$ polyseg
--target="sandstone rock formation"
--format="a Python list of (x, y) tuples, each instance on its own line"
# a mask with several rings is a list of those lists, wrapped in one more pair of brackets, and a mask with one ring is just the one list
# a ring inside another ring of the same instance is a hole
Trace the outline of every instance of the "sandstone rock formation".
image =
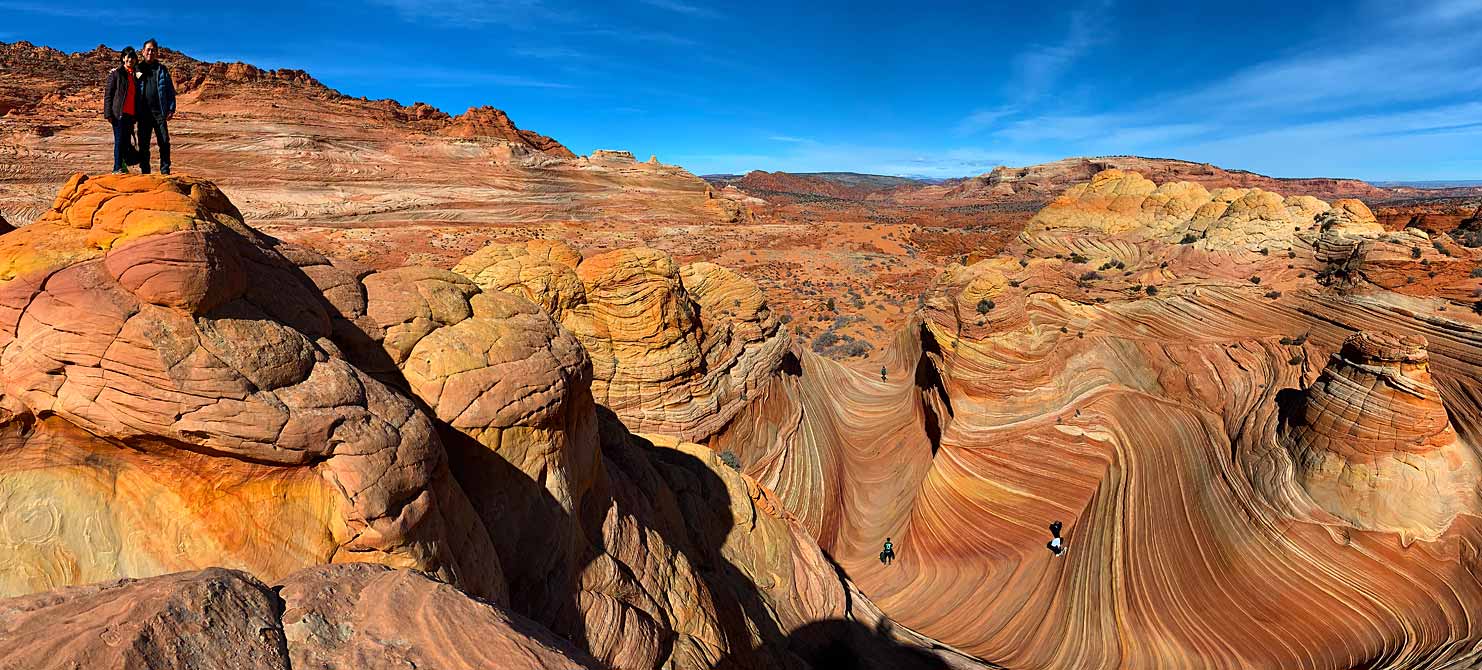
[(577, 338), (592, 359), (594, 396), (599, 403), (615, 412), (632, 430), (671, 435), (687, 441), (702, 441), (715, 434), (737, 414), (748, 392), (755, 392), (781, 364), (789, 342), (788, 330), (777, 321), (755, 283), (712, 263), (699, 262), (681, 267), (668, 255), (653, 249), (627, 249), (585, 258), (566, 245), (535, 241), (522, 245), (491, 245), (462, 260), (454, 269), (487, 290), (509, 292), (540, 304)]
[(204, 571), (173, 574), (140, 581), (125, 579), (0, 600), (0, 657), (11, 668), (158, 668), (172, 670), (285, 670), (290, 667), (276, 596), (249, 574), (212, 567)]
[[(927, 294), (918, 321), (902, 331), (880, 371), (853, 369), (802, 351), (796, 370), (780, 372), (711, 444), (731, 450), (888, 613), (919, 631), (1006, 667), (1151, 667), (1171, 664), (1231, 668), (1465, 667), (1482, 659), (1477, 614), (1482, 593), (1474, 547), (1482, 536), (1482, 482), (1477, 474), (1481, 357), (1473, 338), (1482, 320), (1433, 294), (1464, 296), (1479, 282), (1467, 274), (1479, 260), (1465, 249), (1434, 250), (1422, 233), (1385, 231), (1361, 202), (1284, 197), (1258, 189), (1207, 189), (1197, 184), (1156, 184), (1135, 174), (1109, 170), (1072, 189), (1038, 214), (1007, 255), (947, 268)], [(1051, 520), (1063, 521), (1069, 552), (1057, 558), (1044, 549)], [(898, 560), (883, 570), (875, 558), (886, 536), (893, 538)]]
[(421, 574), (379, 565), (353, 563), (302, 569), (271, 589), (247, 573), (217, 568), (135, 580), (119, 580), (0, 601), (0, 654), (12, 667), (47, 668), (57, 667), (304, 670), (353, 667), (371, 670), (412, 667), (465, 668), (597, 668), (601, 666), (535, 622), (493, 604), (477, 600)]
[(8, 535), (0, 588), (10, 595), (119, 576), (136, 576), (218, 565), (244, 568), (271, 580), (303, 566), (338, 560), (377, 561), (427, 570), (479, 594), (500, 599), (505, 591), (490, 543), (464, 530), (477, 520), (448, 471), (432, 422), (412, 402), (346, 361), (333, 337), (332, 310), (320, 293), (306, 266), (332, 270), (321, 256), (282, 246), (245, 226), (235, 208), (213, 184), (192, 179), (110, 175), (91, 179), (80, 175), (67, 182), (51, 211), (35, 223), (0, 238), (0, 402), (4, 410), (4, 487), (12, 512), (27, 520), (23, 533)]
[(310, 568), (289, 576), (274, 589), (282, 599), (280, 623), (291, 669), (329, 670), (336, 668), (430, 668), (467, 669), (486, 668), (571, 669), (604, 667), (540, 624), (497, 605), (472, 599), (454, 588), (409, 571), (368, 564), (347, 564)]
[(1364, 331), (1349, 337), (1306, 393), (1303, 404), (1290, 419), (1285, 437), (1292, 454), (1296, 479), (1315, 503), (1357, 528), (1399, 533), (1404, 543), (1414, 536), (1436, 542), (1460, 513), (1481, 513), (1477, 495), (1482, 472), (1475, 449), (1462, 442), (1453, 430), (1430, 372), (1425, 337)]
[[(494, 238), (515, 242), (543, 236), (569, 236), (616, 248), (633, 245), (622, 228), (603, 228), (601, 240), (588, 235), (582, 224), (593, 222), (623, 223), (625, 229), (745, 222), (750, 214), (739, 198), (713, 197), (704, 181), (672, 165), (579, 158), (554, 139), (519, 127), (501, 110), (480, 106), (455, 117), (425, 104), (348, 97), (297, 70), (263, 70), (244, 63), (205, 63), (166, 49), (160, 58), (170, 66), (180, 94), (174, 132), (196, 138), (175, 153), (175, 170), (211, 180), (226, 188), (258, 229), (382, 269), (458, 259)], [(36, 220), (48, 209), (58, 183), (89, 163), (105, 170), (112, 156), (112, 133), (97, 111), (102, 87), (118, 54), (105, 48), (71, 55), (22, 42), (0, 45), (0, 68), (13, 75), (0, 80), (0, 113), (5, 119), (0, 146), (0, 209), (17, 226)]]
[[(637, 436), (592, 397), (593, 365), (579, 338), (530, 301), (440, 269), (413, 267), (376, 271), (275, 240), (252, 229), (214, 184), (190, 177), (76, 175), (41, 219), (0, 239), (0, 449), (8, 456), (0, 470), (0, 574), (6, 594), (24, 594), (97, 581), (224, 565), (282, 584), (282, 633), (294, 668), (390, 661), (477, 668), (495, 655), (516, 654), (534, 666), (564, 658), (618, 668), (801, 668), (830, 655), (919, 658), (930, 667), (983, 667), (887, 619), (835, 566), (769, 492), (695, 443)], [(703, 370), (757, 369), (748, 350), (763, 335), (752, 321), (766, 310), (755, 288), (715, 265), (677, 266), (666, 257), (642, 250), (579, 263), (590, 297), (571, 312), (625, 351), (638, 351), (635, 328), (668, 309), (690, 309), (676, 332), (690, 333), (708, 359), (688, 377), (664, 380), (728, 388)], [(253, 657), (279, 630), (264, 624), (260, 638), (218, 640), (227, 659)], [(475, 626), (448, 632), (437, 619), (408, 621), (415, 604)], [(366, 561), (427, 572), (446, 586), (374, 567), (316, 566)], [(691, 351), (655, 356), (652, 370), (689, 368)], [(430, 642), (454, 633), (477, 636), (476, 650)], [(179, 577), (141, 607), (188, 587), (197, 577)], [(80, 643), (76, 658), (106, 660), (111, 652)], [(571, 260), (569, 249), (531, 244), (548, 259)], [(516, 612), (570, 643), (521, 627)], [(243, 605), (220, 614), (250, 618), (263, 607)], [(707, 419), (700, 410), (680, 408), (674, 421)], [(718, 313), (705, 338), (696, 312)]]
[(999, 166), (989, 173), (944, 186), (942, 195), (948, 199), (1006, 197), (1050, 199), (1072, 186), (1085, 182), (1098, 173), (1112, 169), (1136, 172), (1160, 183), (1186, 182), (1203, 185), (1207, 188), (1255, 188), (1305, 194), (1325, 198), (1366, 198), (1380, 199), (1390, 196), (1386, 189), (1354, 179), (1310, 178), (1281, 179), (1240, 170), (1228, 170), (1205, 163), (1131, 156), (1107, 156), (1092, 158), (1069, 158), (1048, 163), (1018, 168)]

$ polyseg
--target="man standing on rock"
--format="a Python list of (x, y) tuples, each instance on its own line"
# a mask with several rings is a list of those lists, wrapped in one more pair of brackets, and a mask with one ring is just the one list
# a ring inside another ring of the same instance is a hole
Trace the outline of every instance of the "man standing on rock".
[(150, 135), (152, 131), (159, 146), (160, 172), (167, 175), (171, 173), (170, 142), (168, 123), (176, 111), (176, 92), (167, 67), (158, 61), (158, 42), (154, 39), (149, 39), (144, 43), (141, 53), (143, 61), (140, 65), (141, 70), (144, 105), (138, 116), (138, 146), (142, 174), (150, 173)]

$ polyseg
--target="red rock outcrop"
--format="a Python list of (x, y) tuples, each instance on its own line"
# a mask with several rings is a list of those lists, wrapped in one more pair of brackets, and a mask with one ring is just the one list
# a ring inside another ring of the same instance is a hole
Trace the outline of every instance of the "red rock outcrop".
[(583, 259), (569, 246), (533, 241), (525, 245), (491, 245), (462, 260), (454, 269), (489, 291), (502, 291), (525, 297), (541, 305), (577, 338), (592, 359), (595, 400), (615, 413), (634, 431), (667, 434), (689, 441), (703, 441), (718, 432), (737, 414), (748, 392), (755, 392), (782, 363), (789, 341), (788, 331), (771, 312), (756, 284), (720, 266), (704, 262), (681, 266), (668, 255), (653, 249), (625, 249)]
[(1414, 537), (1436, 542), (1459, 513), (1482, 513), (1476, 494), (1482, 474), (1477, 455), (1453, 430), (1430, 372), (1425, 337), (1364, 331), (1349, 337), (1305, 394), (1305, 403), (1291, 418), (1284, 434), (1294, 462), (1296, 480), (1319, 506), (1357, 528), (1398, 533), (1405, 542)]
[[(220, 564), (249, 570), (267, 581), (282, 581), (289, 657), (296, 664), (359, 664), (387, 642), (417, 638), (392, 656), (409, 662), (477, 668), (489, 654), (535, 654), (534, 666), (571, 651), (542, 633), (522, 630), (509, 611), (531, 618), (603, 665), (622, 668), (804, 668), (821, 654), (916, 658), (945, 668), (982, 666), (890, 622), (843, 575), (769, 492), (697, 444), (637, 436), (592, 399), (592, 362), (579, 339), (532, 302), (505, 291), (486, 291), (460, 274), (418, 266), (376, 272), (264, 236), (243, 223), (234, 205), (211, 183), (184, 176), (75, 176), (45, 216), (0, 240), (0, 448), (8, 456), (0, 470), (0, 584), (9, 595)], [(700, 310), (758, 315), (765, 307), (754, 289), (715, 265), (677, 267), (667, 258), (642, 250), (594, 263), (585, 308), (626, 348), (642, 322), (690, 300), (680, 277), (692, 283)], [(703, 352), (718, 369), (753, 370), (755, 324), (718, 318)], [(417, 602), (475, 625), (481, 649), (442, 649), (440, 621), (407, 622)], [(355, 560), (426, 571), (448, 587), (369, 567), (311, 567)], [(652, 370), (695, 363), (683, 352), (655, 356)], [(226, 654), (246, 654), (259, 641), (223, 641)], [(570, 259), (559, 247), (531, 245), (548, 259)], [(709, 420), (699, 409), (680, 409), (676, 420)], [(696, 371), (688, 383), (727, 385)], [(454, 591), (454, 587), (489, 600), (483, 606)], [(79, 659), (103, 653), (83, 644)]]
[(13, 566), (4, 572), (3, 591), (12, 594), (102, 579), (220, 565), (244, 567), (271, 580), (306, 565), (341, 560), (377, 561), (426, 570), (480, 594), (501, 599), (505, 589), (488, 539), (463, 531), (476, 520), (448, 470), (433, 424), (416, 406), (345, 359), (334, 339), (331, 312), (310, 274), (331, 277), (334, 269), (316, 254), (284, 247), (245, 226), (235, 208), (212, 184), (192, 179), (112, 175), (90, 178), (78, 175), (63, 188), (53, 209), (35, 223), (6, 235), (0, 245), (0, 389), (9, 501), (42, 521), (8, 544)]
[(0, 601), (0, 654), (15, 667), (242, 669), (286, 670), (353, 667), (374, 670), (413, 667), (434, 667), (460, 670), (492, 667), (530, 669), (603, 667), (536, 622), (416, 573), (372, 564), (353, 563), (310, 568), (294, 573), (271, 589), (247, 573), (217, 568), (134, 580), (119, 580)]

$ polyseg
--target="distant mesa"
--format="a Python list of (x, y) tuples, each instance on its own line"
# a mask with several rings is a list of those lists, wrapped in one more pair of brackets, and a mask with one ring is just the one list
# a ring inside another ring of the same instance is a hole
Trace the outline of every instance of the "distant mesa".
[(1382, 198), (1390, 196), (1386, 190), (1356, 179), (1312, 178), (1275, 178), (1241, 170), (1229, 170), (1209, 164), (1170, 159), (1129, 156), (1109, 156), (1093, 158), (1069, 158), (1049, 163), (1017, 168), (1001, 166), (988, 173), (952, 184), (942, 192), (942, 197), (973, 199), (997, 197), (1051, 197), (1075, 184), (1084, 183), (1101, 171), (1112, 169), (1134, 171), (1158, 183), (1185, 182), (1197, 183), (1209, 188), (1225, 187), (1256, 188), (1288, 194), (1301, 194), (1324, 198)]

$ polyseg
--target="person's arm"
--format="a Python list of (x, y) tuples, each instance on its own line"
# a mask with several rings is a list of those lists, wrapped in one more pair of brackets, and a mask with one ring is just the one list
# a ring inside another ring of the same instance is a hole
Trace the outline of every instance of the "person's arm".
[(161, 88), (160, 95), (162, 110), (165, 114), (167, 119), (172, 118), (176, 110), (176, 92), (168, 70), (165, 66), (160, 66), (160, 80), (159, 84)]
[(115, 120), (113, 116), (111, 103), (117, 89), (117, 70), (115, 69), (109, 73), (105, 89), (105, 95), (103, 100), (104, 114), (105, 118), (111, 122)]

